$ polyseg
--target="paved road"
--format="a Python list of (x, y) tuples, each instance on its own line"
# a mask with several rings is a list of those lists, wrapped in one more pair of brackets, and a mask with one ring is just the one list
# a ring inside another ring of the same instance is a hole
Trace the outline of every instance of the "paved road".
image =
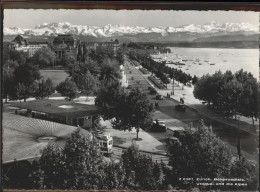
[[(168, 165), (169, 159), (169, 157), (164, 155), (154, 154), (146, 153), (144, 154), (150, 155), (151, 155), (151, 156), (153, 160), (154, 161), (161, 162), (161, 161), (167, 165)], [(112, 159), (114, 161), (119, 161), (124, 150), (123, 148), (115, 147), (113, 147), (113, 153), (111, 157), (109, 158)]]
[[(182, 121), (186, 123), (189, 123), (195, 120), (203, 119), (201, 118), (203, 117), (196, 112), (192, 110), (187, 108), (185, 112), (180, 112), (175, 110), (175, 106), (179, 103), (172, 99), (157, 100), (155, 99), (155, 95), (150, 95), (149, 92), (148, 87), (152, 86), (147, 78), (148, 75), (145, 75), (128, 61), (126, 61), (127, 68), (126, 73), (127, 71), (127, 75), (128, 83), (134, 87), (138, 87), (142, 89), (146, 93), (147, 93), (148, 98), (152, 104), (153, 103), (158, 102), (159, 106), (158, 110), (165, 114), (169, 116), (170, 119), (175, 118)], [(155, 120), (158, 117), (154, 117)], [(133, 78), (134, 80), (131, 79)], [(140, 81), (139, 83), (137, 82)]]

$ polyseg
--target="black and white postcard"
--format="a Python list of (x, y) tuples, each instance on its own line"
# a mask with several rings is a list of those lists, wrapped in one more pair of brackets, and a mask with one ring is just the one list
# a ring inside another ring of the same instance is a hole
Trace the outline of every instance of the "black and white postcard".
[(25, 7), (19, 9), (3, 8), (2, 77), (1, 91), (2, 101), (2, 157), (3, 189), (50, 190), (119, 190), (144, 191), (148, 190), (243, 191), (257, 191), (259, 183), (259, 17), (259, 12), (247, 10), (212, 10), (140, 9), (112, 6), (106, 9), (95, 7), (88, 9), (74, 9), (65, 6), (58, 9), (37, 9)]

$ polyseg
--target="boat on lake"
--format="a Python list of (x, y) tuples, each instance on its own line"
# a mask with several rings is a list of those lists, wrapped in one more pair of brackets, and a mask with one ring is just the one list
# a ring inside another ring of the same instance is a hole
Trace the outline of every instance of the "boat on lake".
[(182, 63), (177, 61), (177, 62), (172, 63), (175, 65), (185, 65), (185, 63)]

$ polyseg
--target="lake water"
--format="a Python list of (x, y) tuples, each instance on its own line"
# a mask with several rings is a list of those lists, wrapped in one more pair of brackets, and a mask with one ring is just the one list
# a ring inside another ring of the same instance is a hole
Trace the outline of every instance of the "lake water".
[[(259, 79), (259, 49), (230, 49), (208, 48), (190, 48), (170, 47), (172, 53), (164, 54), (160, 54), (163, 58), (166, 56), (167, 61), (177, 61), (181, 59), (184, 60), (189, 60), (187, 61), (182, 61), (186, 65), (182, 66), (171, 65), (167, 64), (168, 66), (180, 69), (183, 71), (192, 75), (201, 76), (208, 73), (211, 74), (215, 73), (215, 71), (220, 70), (224, 72), (227, 70), (231, 70), (232, 72), (236, 72), (242, 68), (246, 71), (251, 72), (253, 76)], [(199, 59), (199, 62), (195, 62), (196, 59)], [(210, 63), (214, 63), (214, 65), (210, 65)]]

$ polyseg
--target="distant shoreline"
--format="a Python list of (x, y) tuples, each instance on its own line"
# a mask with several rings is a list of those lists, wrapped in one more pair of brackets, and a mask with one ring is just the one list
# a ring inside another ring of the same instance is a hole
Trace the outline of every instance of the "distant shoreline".
[(185, 42), (167, 43), (160, 43), (166, 47), (172, 47), (197, 48), (211, 48), (230, 49), (259, 49), (259, 42), (253, 41), (234, 41), (230, 42)]

